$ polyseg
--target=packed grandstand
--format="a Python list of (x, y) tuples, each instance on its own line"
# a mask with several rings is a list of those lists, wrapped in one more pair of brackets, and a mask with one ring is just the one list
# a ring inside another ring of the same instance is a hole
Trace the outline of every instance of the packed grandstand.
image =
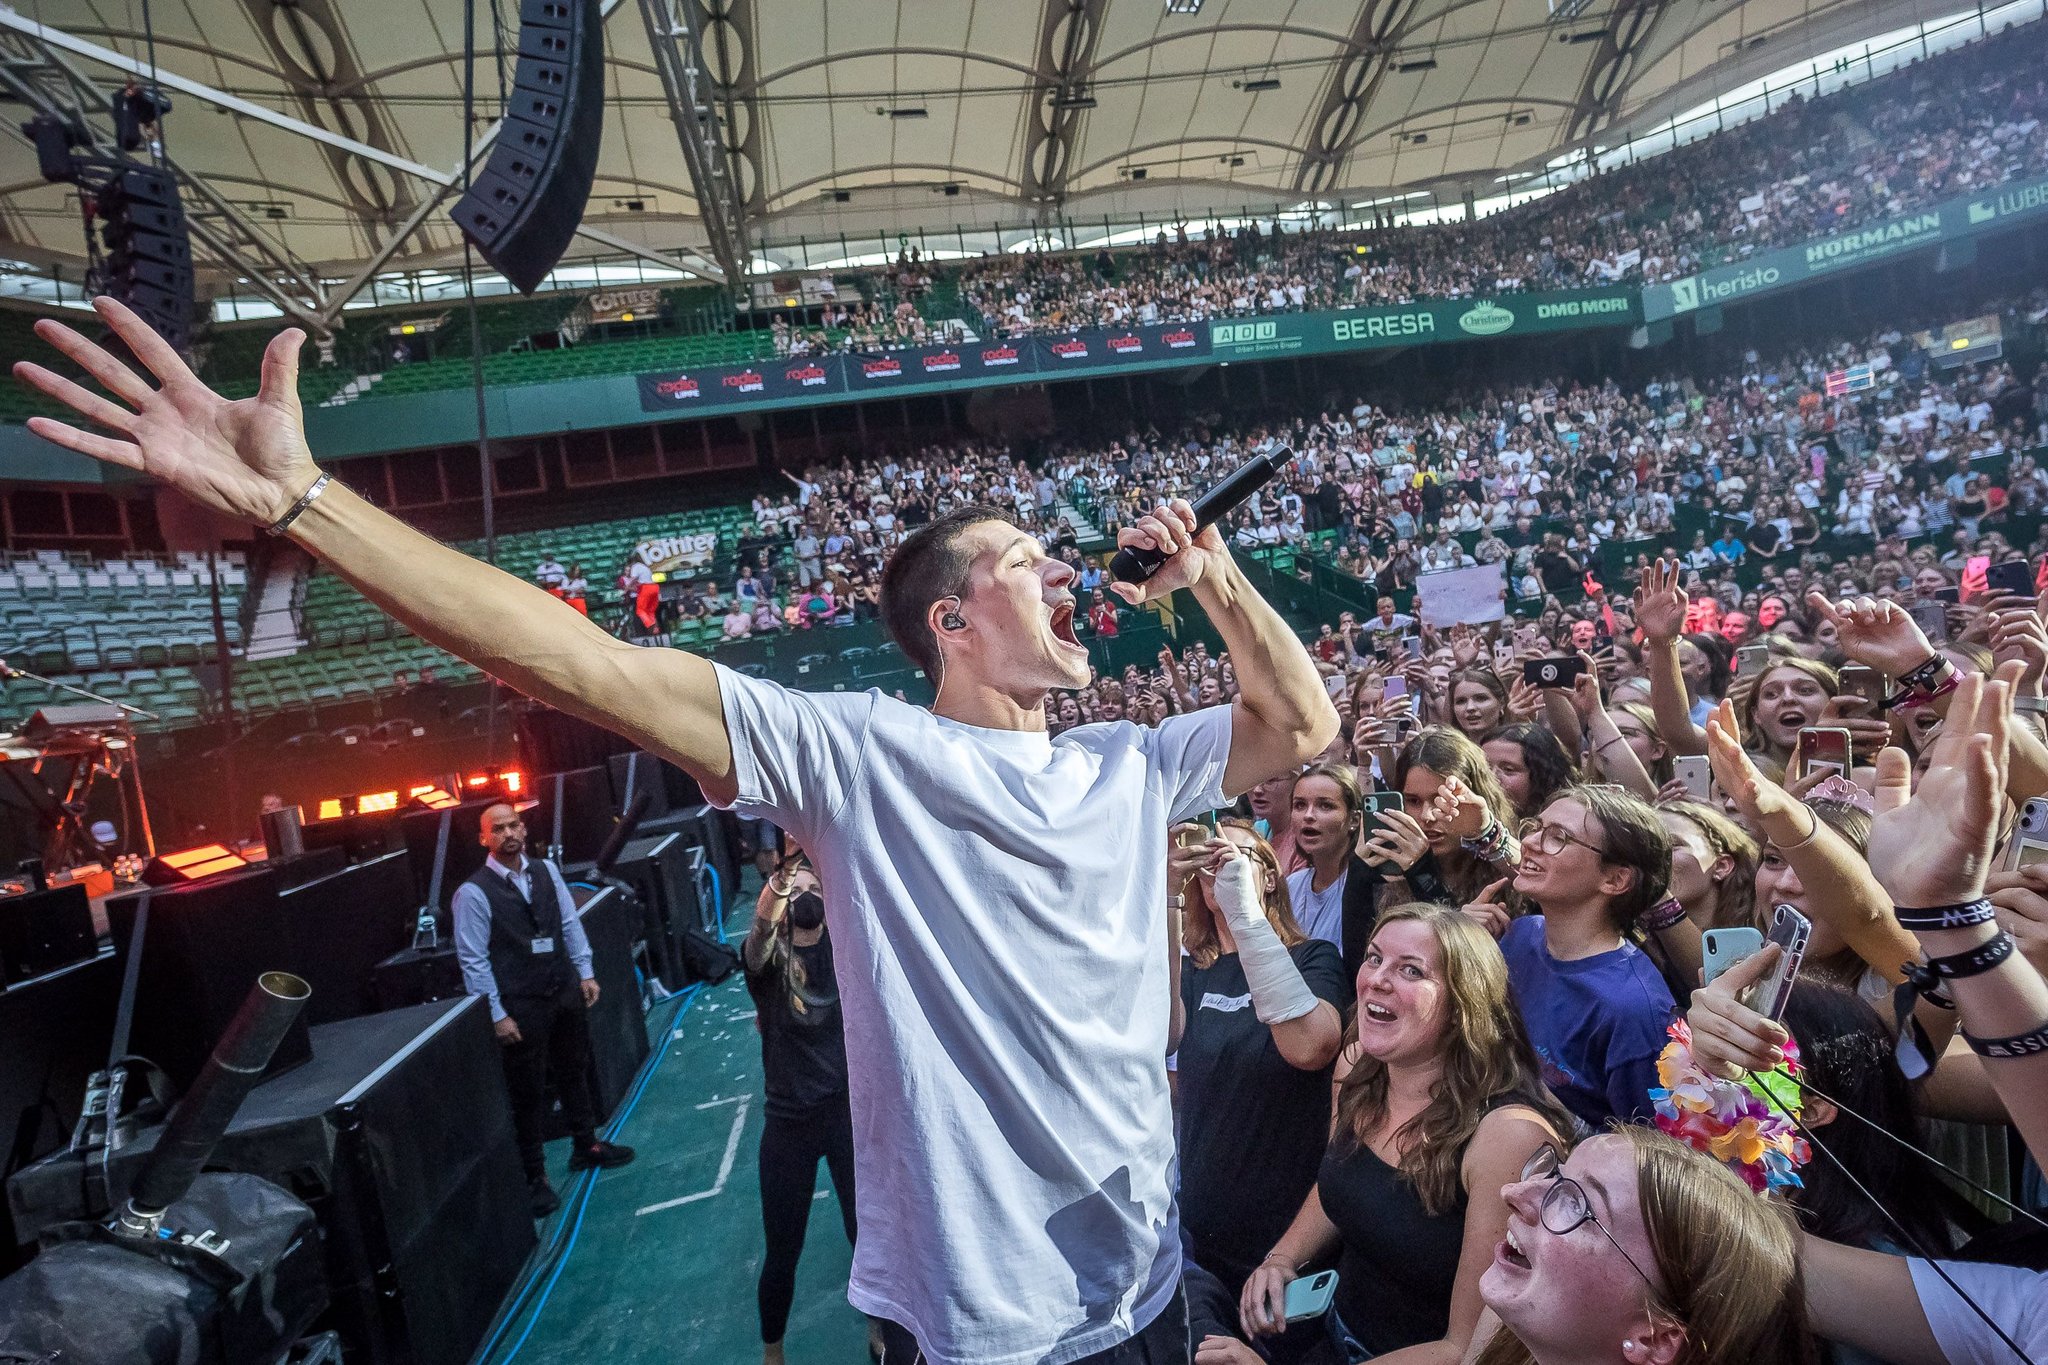
[[(854, 969), (790, 931), (857, 936), (850, 901), (821, 886), (889, 842), (1001, 846), (976, 808), (899, 826), (853, 800), (877, 751), (940, 786), (1027, 730), (1074, 756), (1116, 734), (1147, 752), (1220, 734), (1162, 843), (1174, 936), (1114, 961), (1143, 1000), (1167, 947), (1177, 1074), (1163, 1152), (1180, 1165), (1162, 1222), (1125, 1170), (1024, 1229), (1080, 1265), (1093, 1241), (1174, 1229), (1178, 1289), (1074, 1306), (1093, 1286), (1022, 1287), (1000, 1313), (936, 1306), (863, 1259), (790, 1313), (814, 1167), (901, 1134), (855, 1099), (846, 1135), (771, 1083), (760, 1163), (768, 1250), (708, 1251), (691, 1276), (745, 1272), (716, 1358), (782, 1360), (783, 1328), (884, 1360), (1569, 1361), (1735, 1365), (1736, 1360), (2024, 1360), (2042, 1345), (2042, 1286), (1994, 1223), (2040, 1224), (2039, 1106), (2003, 1079), (2048, 1047), (2035, 1019), (2048, 899), (2026, 865), (2048, 841), (2048, 21), (2038, 3), (1857, 34), (1815, 27), (1789, 80), (1755, 75), (1781, 30), (1695, 15), (1719, 56), (1515, 159), (1259, 206), (1206, 171), (1144, 200), (1136, 134), (1097, 217), (1048, 194), (953, 224), (892, 198), (854, 241), (822, 208), (763, 219), (742, 262), (710, 231), (663, 246), (604, 229), (602, 260), (519, 291), (448, 239), (406, 264), (399, 211), (313, 272), (367, 293), (326, 310), (222, 272), (179, 357), (87, 297), (42, 208), (10, 220), (0, 345), (26, 382), (0, 390), (0, 769), (26, 771), (93, 712), (149, 780), (154, 844), (258, 850), (258, 810), (336, 824), (485, 786), (484, 847), (531, 813), (535, 757), (598, 720), (689, 777), (662, 796), (734, 836), (704, 928), (708, 954), (737, 890), (760, 897), (728, 1023), (776, 1050)], [(547, 1306), (623, 1130), (674, 1027), (602, 1133), (568, 1109), (577, 1200), (467, 1356), (504, 1365), (534, 1337), (549, 1358), (666, 1359), (676, 1341), (622, 1313), (606, 1346)], [(949, 661), (948, 633), (985, 631), (970, 570), (918, 561), (935, 538), (992, 524), (1039, 548), (1009, 568), (1053, 586), (1042, 643), (1079, 674), (1033, 691)], [(713, 661), (663, 678), (681, 715), (726, 730), (724, 768), (559, 686), (552, 640), (508, 654), (540, 618), (609, 660)], [(613, 1209), (616, 1242), (726, 1190), (758, 1080), (727, 1051), (663, 1121), (722, 1124), (702, 1187)], [(1041, 1064), (956, 1043), (897, 1107), (960, 1105), (949, 1133), (1015, 1123), (987, 1075)], [(322, 479), (222, 510), (186, 471), (210, 432), (219, 450), (318, 459)], [(1625, 1261), (1532, 1309), (1503, 1290), (1592, 1223)], [(1580, 44), (1620, 72), (1625, 9), (1558, 1), (1541, 24), (1544, 61)], [(1715, 934), (1808, 963), (1772, 1013), (1723, 982)], [(1157, 546), (1232, 576), (1156, 593), (1118, 579), (1116, 551)], [(127, 828), (87, 800), (88, 779), (42, 810), (132, 874)], [(516, 621), (448, 606), (481, 581), (404, 526), (522, 579)], [(1279, 472), (1220, 514), (1213, 548), (1172, 511), (1264, 456)], [(910, 918), (859, 940), (891, 1001), (996, 988), (902, 974), (875, 944), (928, 931)], [(1206, 822), (1237, 753), (1229, 726), (1300, 749)], [(1643, 1183), (1695, 1181), (1688, 1205), (1588, 1196), (1593, 1163), (1627, 1161)], [(1100, 1118), (1078, 1084), (1019, 1171)], [(1088, 977), (1070, 925), (1048, 926), (1064, 990), (1126, 990)], [(1227, 71), (1236, 99), (1300, 79), (1279, 54)], [(1586, 1355), (1542, 1336), (1573, 1310), (1595, 1318), (1626, 1287)], [(557, 1207), (526, 1110), (520, 1150), (536, 1216)], [(767, 767), (843, 761), (818, 807)], [(592, 857), (577, 892), (671, 895)], [(598, 1321), (627, 1294), (594, 1271), (564, 1296)], [(1958, 1184), (1910, 1167), (1860, 1131), (1937, 1150)], [(651, 1003), (661, 969), (628, 932), (621, 969)], [(162, 395), (84, 340), (104, 320)], [(1043, 88), (1070, 113), (1117, 97), (1066, 77)], [(1936, 1290), (1968, 1285), (2010, 1358)], [(789, 173), (809, 197), (860, 204), (858, 183)], [(433, 906), (406, 904), (409, 953), (434, 953)], [(771, 1207), (777, 1161), (808, 1165), (797, 1205)], [(983, 711), (949, 712), (948, 668), (966, 669)], [(885, 126), (929, 116), (906, 89), (872, 112)], [(1179, 1355), (1148, 1338), (1177, 1312), (1192, 1334)], [(1318, 1267), (1339, 1272), (1331, 1298), (1295, 1312)], [(1377, 134), (1420, 149), (1425, 108)], [(1448, 27), (1411, 70), (1460, 61)], [(892, 1060), (853, 1024), (855, 1071)], [(872, 737), (873, 717), (908, 717), (917, 741)], [(303, 325), (296, 375), (271, 338)], [(2003, 949), (1944, 938), (1995, 923)], [(967, 179), (912, 187), (950, 202)]]

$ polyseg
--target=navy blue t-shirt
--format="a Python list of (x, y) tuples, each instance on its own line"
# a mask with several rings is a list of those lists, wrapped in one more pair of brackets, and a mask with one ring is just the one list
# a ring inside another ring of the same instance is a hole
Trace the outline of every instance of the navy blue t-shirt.
[(1632, 945), (1576, 961), (1558, 961), (1547, 951), (1542, 915), (1515, 919), (1501, 940), (1513, 994), (1550, 1089), (1576, 1115), (1596, 1130), (1610, 1118), (1647, 1120), (1653, 1113), (1647, 1092), (1658, 1084), (1656, 1060), (1668, 1040), (1667, 1029), (1675, 1011), (1674, 997), (1649, 957)]

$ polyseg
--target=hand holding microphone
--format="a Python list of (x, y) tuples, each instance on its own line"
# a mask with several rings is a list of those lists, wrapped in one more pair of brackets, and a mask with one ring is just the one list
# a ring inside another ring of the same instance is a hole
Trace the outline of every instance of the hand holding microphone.
[(1211, 568), (1228, 559), (1228, 547), (1215, 525), (1295, 458), (1292, 449), (1277, 444), (1269, 452), (1253, 456), (1191, 504), (1177, 498), (1118, 533), (1119, 550), (1110, 564), (1111, 582), (1107, 585), (1125, 604), (1133, 606), (1168, 595), (1176, 588), (1196, 586)]

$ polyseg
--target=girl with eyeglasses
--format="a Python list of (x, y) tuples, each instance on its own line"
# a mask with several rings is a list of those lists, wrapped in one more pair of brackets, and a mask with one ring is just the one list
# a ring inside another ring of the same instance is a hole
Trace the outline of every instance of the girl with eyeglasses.
[(1726, 1166), (1650, 1129), (1624, 1124), (1579, 1144), (1565, 1157), (1554, 1146), (1540, 1149), (1501, 1194), (1509, 1209), (1508, 1227), (1478, 1285), (1486, 1308), (1476, 1335), (1484, 1344), (1469, 1358), (1477, 1365), (1575, 1365), (1593, 1361), (1637, 1365), (1802, 1365), (1814, 1356), (1804, 1325), (1805, 1301), (1797, 1231), (1784, 1207), (1756, 1195)]

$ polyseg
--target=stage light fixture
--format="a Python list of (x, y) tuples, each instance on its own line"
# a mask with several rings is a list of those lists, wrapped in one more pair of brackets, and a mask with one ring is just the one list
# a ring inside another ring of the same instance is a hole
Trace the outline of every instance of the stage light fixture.
[(141, 880), (149, 886), (165, 886), (195, 881), (221, 873), (245, 868), (250, 865), (241, 855), (222, 844), (216, 843), (158, 856), (145, 865)]
[(340, 819), (343, 813), (342, 802), (340, 798), (325, 798), (318, 803), (316, 819), (321, 820)]
[(396, 790), (360, 795), (357, 804), (357, 813), (366, 814), (397, 810), (399, 795)]

